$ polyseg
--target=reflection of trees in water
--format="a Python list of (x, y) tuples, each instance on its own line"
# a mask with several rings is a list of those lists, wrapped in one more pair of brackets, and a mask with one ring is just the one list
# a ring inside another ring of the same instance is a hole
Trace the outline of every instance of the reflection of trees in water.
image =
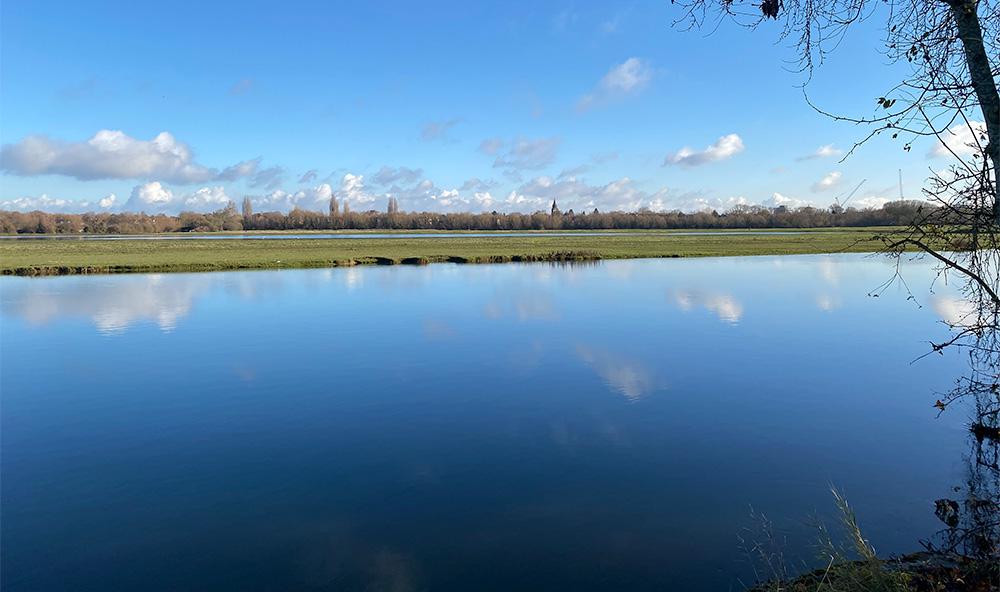
[(966, 473), (964, 486), (954, 488), (963, 495), (958, 499), (943, 498), (936, 501), (935, 514), (947, 526), (922, 543), (929, 550), (981, 559), (1000, 558), (1000, 353), (997, 349), (997, 332), (995, 328), (982, 331), (978, 339), (965, 343), (972, 365), (970, 372), (958, 380), (954, 389), (939, 400), (939, 406), (943, 408), (956, 401), (967, 402), (972, 410), (969, 439), (970, 449), (964, 460)]

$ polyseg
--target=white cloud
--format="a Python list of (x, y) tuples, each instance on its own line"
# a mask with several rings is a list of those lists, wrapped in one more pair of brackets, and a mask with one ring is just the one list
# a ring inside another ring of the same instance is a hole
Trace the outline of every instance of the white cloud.
[(580, 180), (573, 178), (554, 179), (547, 176), (539, 176), (521, 185), (509, 194), (505, 201), (506, 207), (530, 211), (546, 209), (555, 199), (563, 210), (573, 209), (579, 212), (596, 208), (606, 211), (613, 210), (634, 210), (644, 207), (655, 208), (654, 197), (638, 189), (630, 178), (624, 177), (603, 185), (590, 185)]
[(823, 192), (840, 186), (842, 178), (842, 173), (838, 171), (834, 171), (829, 173), (812, 185), (812, 192)]
[(512, 171), (541, 169), (551, 164), (555, 161), (561, 140), (557, 137), (549, 138), (529, 139), (519, 138), (514, 141), (506, 152), (497, 156), (493, 164), (494, 168), (504, 168)]
[(207, 181), (215, 176), (214, 171), (195, 162), (190, 148), (167, 132), (162, 132), (149, 141), (135, 139), (117, 130), (101, 130), (88, 140), (81, 142), (64, 142), (41, 135), (28, 136), (16, 143), (4, 145), (0, 153), (0, 167), (5, 172), (24, 176), (54, 174), (70, 176), (81, 180), (155, 178), (178, 183), (193, 183)]
[(798, 157), (796, 160), (803, 161), (827, 158), (840, 156), (843, 154), (843, 150), (837, 148), (832, 144), (827, 144), (819, 147), (812, 153)]
[(29, 212), (30, 211), (63, 212), (68, 213), (84, 211), (86, 208), (81, 206), (89, 205), (89, 202), (79, 202), (74, 200), (70, 200), (50, 197), (46, 193), (36, 197), (25, 196), (0, 202), (0, 210)]
[(171, 213), (175, 214), (181, 211), (192, 211), (205, 212), (218, 210), (225, 207), (232, 199), (222, 186), (203, 187), (187, 194), (176, 194), (169, 188), (159, 182), (155, 181), (142, 184), (133, 188), (130, 197), (122, 208), (127, 211), (154, 213)]
[(117, 197), (113, 193), (95, 202), (87, 200), (74, 200), (51, 197), (45, 193), (38, 196), (24, 196), (12, 199), (0, 201), (0, 210), (25, 212), (34, 211), (42, 211), (52, 213), (81, 213), (110, 208), (116, 203)]
[(483, 211), (488, 210), (494, 205), (495, 201), (491, 193), (487, 191), (488, 192), (478, 192), (474, 193), (474, 201), (480, 206)]
[(962, 156), (968, 156), (981, 151), (980, 147), (985, 148), (988, 142), (987, 130), (984, 121), (974, 121), (958, 124), (940, 133), (940, 140), (928, 153), (928, 157), (938, 157), (955, 155)]
[(847, 207), (850, 207), (858, 209), (865, 209), (869, 208), (876, 209), (880, 208), (894, 199), (872, 194), (864, 197), (854, 199), (849, 202)]
[(230, 201), (234, 201), (226, 194), (225, 189), (221, 186), (215, 186), (213, 187), (204, 187), (184, 196), (181, 204), (183, 210), (206, 211), (213, 211), (225, 207)]
[(167, 188), (157, 181), (155, 181), (136, 186), (132, 191), (130, 198), (126, 204), (125, 209), (132, 211), (161, 211), (165, 209), (170, 205), (174, 198), (172, 191)]
[(810, 202), (803, 200), (786, 196), (775, 191), (770, 198), (761, 202), (761, 205), (772, 208), (783, 207), (791, 209), (812, 205)]
[(525, 182), (509, 193), (503, 203), (503, 210), (510, 211), (531, 212), (548, 209), (554, 199), (563, 211), (589, 212), (595, 208), (602, 212), (619, 211), (636, 211), (644, 208), (653, 211), (678, 211), (691, 212), (716, 210), (722, 212), (739, 205), (751, 205), (744, 196), (734, 196), (726, 198), (716, 198), (700, 192), (690, 192), (676, 193), (665, 188), (649, 191), (642, 189), (631, 178), (623, 177), (604, 184), (592, 185), (578, 178), (540, 176)]
[(744, 151), (744, 143), (738, 134), (733, 133), (719, 138), (716, 142), (701, 151), (696, 151), (688, 147), (683, 148), (675, 153), (667, 156), (663, 165), (674, 164), (684, 166), (697, 166), (712, 162), (726, 160)]
[[(317, 186), (292, 192), (281, 190), (275, 190), (263, 196), (252, 196), (251, 199), (256, 211), (288, 211), (297, 208), (313, 211), (326, 211), (329, 206), (330, 199), (334, 194), (332, 186), (326, 183)], [(342, 205), (345, 200), (350, 200), (352, 207), (366, 203), (374, 198), (363, 200), (359, 198), (359, 186), (355, 180), (353, 175), (347, 175), (353, 178), (350, 183), (350, 191), (343, 191), (337, 194)], [(363, 182), (360, 187), (363, 191)]]
[(595, 90), (581, 98), (577, 104), (577, 110), (581, 112), (618, 98), (638, 93), (646, 86), (652, 77), (652, 69), (646, 61), (636, 57), (630, 57), (624, 62), (611, 68), (599, 82)]
[(365, 188), (363, 176), (346, 173), (342, 179), (339, 195), (345, 200), (349, 200), (353, 204), (361, 205), (370, 203), (375, 200), (375, 196), (368, 192)]

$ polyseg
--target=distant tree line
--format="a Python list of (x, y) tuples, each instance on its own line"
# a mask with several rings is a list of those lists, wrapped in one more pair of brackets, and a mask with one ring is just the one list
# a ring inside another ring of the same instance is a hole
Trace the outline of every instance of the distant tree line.
[(183, 212), (177, 215), (134, 213), (101, 213), (67, 214), (32, 212), (0, 211), (0, 232), (8, 234), (123, 234), (259, 230), (507, 230), (712, 229), (803, 228), (885, 226), (907, 225), (926, 215), (929, 205), (925, 202), (904, 200), (886, 203), (882, 208), (855, 209), (802, 207), (796, 208), (741, 205), (721, 213), (714, 211), (687, 213), (676, 211), (601, 212), (596, 209), (588, 213), (561, 212), (555, 204), (549, 212), (521, 213), (464, 213), (400, 212), (398, 201), (390, 200), (385, 212), (376, 211), (352, 212), (346, 202), (340, 204), (333, 198), (326, 213), (295, 208), (289, 212), (254, 212), (250, 200), (244, 200), (242, 213), (231, 203), (224, 208), (210, 213)]

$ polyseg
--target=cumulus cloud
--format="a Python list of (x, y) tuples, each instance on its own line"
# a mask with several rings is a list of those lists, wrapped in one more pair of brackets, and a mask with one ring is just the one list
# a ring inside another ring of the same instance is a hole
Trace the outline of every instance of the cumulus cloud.
[(611, 68), (602, 78), (595, 89), (581, 98), (577, 104), (577, 111), (582, 112), (622, 97), (636, 94), (646, 87), (652, 76), (652, 67), (645, 61), (636, 57), (630, 57), (626, 61)]
[(712, 162), (728, 159), (744, 151), (744, 143), (738, 134), (733, 133), (719, 138), (717, 141), (703, 150), (699, 151), (686, 147), (666, 157), (663, 165), (698, 166)]
[(177, 213), (181, 211), (197, 211), (201, 212), (214, 211), (225, 207), (232, 199), (222, 186), (204, 187), (188, 193), (176, 193), (168, 187), (157, 181), (153, 181), (134, 187), (129, 198), (122, 208), (127, 211), (154, 213)]
[(985, 122), (972, 120), (967, 124), (963, 123), (955, 125), (940, 134), (940, 140), (928, 153), (928, 157), (939, 157), (955, 155), (962, 156), (968, 156), (980, 152), (988, 143), (988, 137)]
[[(329, 205), (329, 200), (335, 194), (330, 184), (324, 183), (317, 186), (292, 192), (281, 190), (275, 190), (265, 195), (259, 196), (251, 196), (251, 201), (257, 211), (288, 211), (297, 208), (313, 211), (326, 211)], [(345, 191), (337, 197), (343, 202), (349, 195), (355, 198), (354, 204), (363, 203), (356, 194)]]
[(551, 164), (555, 161), (561, 140), (556, 137), (533, 139), (519, 138), (513, 141), (505, 153), (498, 154), (493, 164), (494, 168), (503, 168), (510, 171), (535, 170), (543, 168)]
[(108, 209), (114, 205), (116, 198), (113, 193), (95, 202), (55, 198), (45, 194), (37, 196), (24, 196), (12, 199), (0, 201), (0, 210), (25, 212), (34, 211), (41, 211), (53, 213), (80, 213), (102, 209)]
[(154, 178), (180, 183), (193, 183), (207, 181), (215, 175), (212, 170), (195, 162), (190, 148), (167, 132), (162, 132), (149, 141), (136, 139), (116, 130), (101, 130), (88, 140), (81, 142), (66, 142), (39, 135), (28, 136), (16, 143), (4, 145), (0, 153), (0, 168), (5, 172), (24, 176), (54, 174), (70, 176), (82, 180), (111, 179)]
[(349, 200), (353, 204), (368, 204), (375, 201), (375, 196), (366, 189), (363, 175), (355, 175), (347, 172), (342, 179), (339, 195), (345, 200)]
[(849, 202), (849, 206), (858, 209), (864, 209), (868, 208), (877, 209), (894, 200), (884, 196), (872, 194), (857, 198), (856, 198)]
[(164, 186), (159, 182), (154, 181), (137, 186), (132, 190), (130, 198), (126, 204), (126, 209), (133, 211), (161, 211), (166, 209), (174, 199), (173, 192)]
[(239, 162), (221, 170), (210, 168), (195, 161), (193, 152), (187, 144), (179, 141), (167, 132), (161, 132), (150, 140), (136, 139), (118, 130), (101, 130), (88, 140), (79, 142), (68, 142), (41, 135), (27, 136), (18, 142), (4, 145), (0, 151), (0, 171), (21, 176), (52, 175), (65, 175), (80, 180), (133, 179), (181, 184), (234, 181), (249, 178), (252, 186), (276, 187), (281, 182), (284, 169), (276, 166), (262, 169), (260, 157)]
[(420, 139), (424, 141), (445, 140), (448, 138), (448, 131), (463, 120), (459, 118), (454, 118), (445, 121), (435, 122), (430, 122), (424, 125), (421, 131)]
[(838, 171), (834, 171), (827, 174), (818, 181), (812, 185), (812, 192), (823, 192), (840, 186), (842, 178), (842, 173)]
[(528, 212), (547, 209), (554, 200), (565, 211), (571, 209), (580, 212), (596, 208), (602, 211), (634, 211), (645, 208), (654, 211), (664, 211), (676, 209), (675, 198), (666, 189), (650, 192), (643, 190), (630, 178), (623, 177), (604, 184), (592, 185), (580, 179), (574, 178), (554, 178), (546, 176), (540, 176), (527, 181), (509, 193), (504, 202), (504, 210)]
[(819, 147), (813, 152), (809, 154), (801, 156), (796, 159), (798, 161), (804, 161), (827, 158), (840, 156), (843, 154), (843, 150), (837, 148), (832, 144), (827, 144)]
[(760, 205), (771, 208), (784, 207), (791, 209), (812, 205), (810, 202), (800, 199), (786, 196), (778, 192), (774, 192), (771, 197), (763, 201)]

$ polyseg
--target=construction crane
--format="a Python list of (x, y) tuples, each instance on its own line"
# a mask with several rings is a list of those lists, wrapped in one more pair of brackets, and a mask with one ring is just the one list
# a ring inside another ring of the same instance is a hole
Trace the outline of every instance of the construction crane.
[(847, 204), (867, 180), (868, 179), (864, 179), (854, 187), (851, 191), (847, 193), (845, 197), (841, 201), (841, 197), (845, 194), (835, 197), (835, 203), (836, 207), (839, 211), (843, 211), (846, 208)]

